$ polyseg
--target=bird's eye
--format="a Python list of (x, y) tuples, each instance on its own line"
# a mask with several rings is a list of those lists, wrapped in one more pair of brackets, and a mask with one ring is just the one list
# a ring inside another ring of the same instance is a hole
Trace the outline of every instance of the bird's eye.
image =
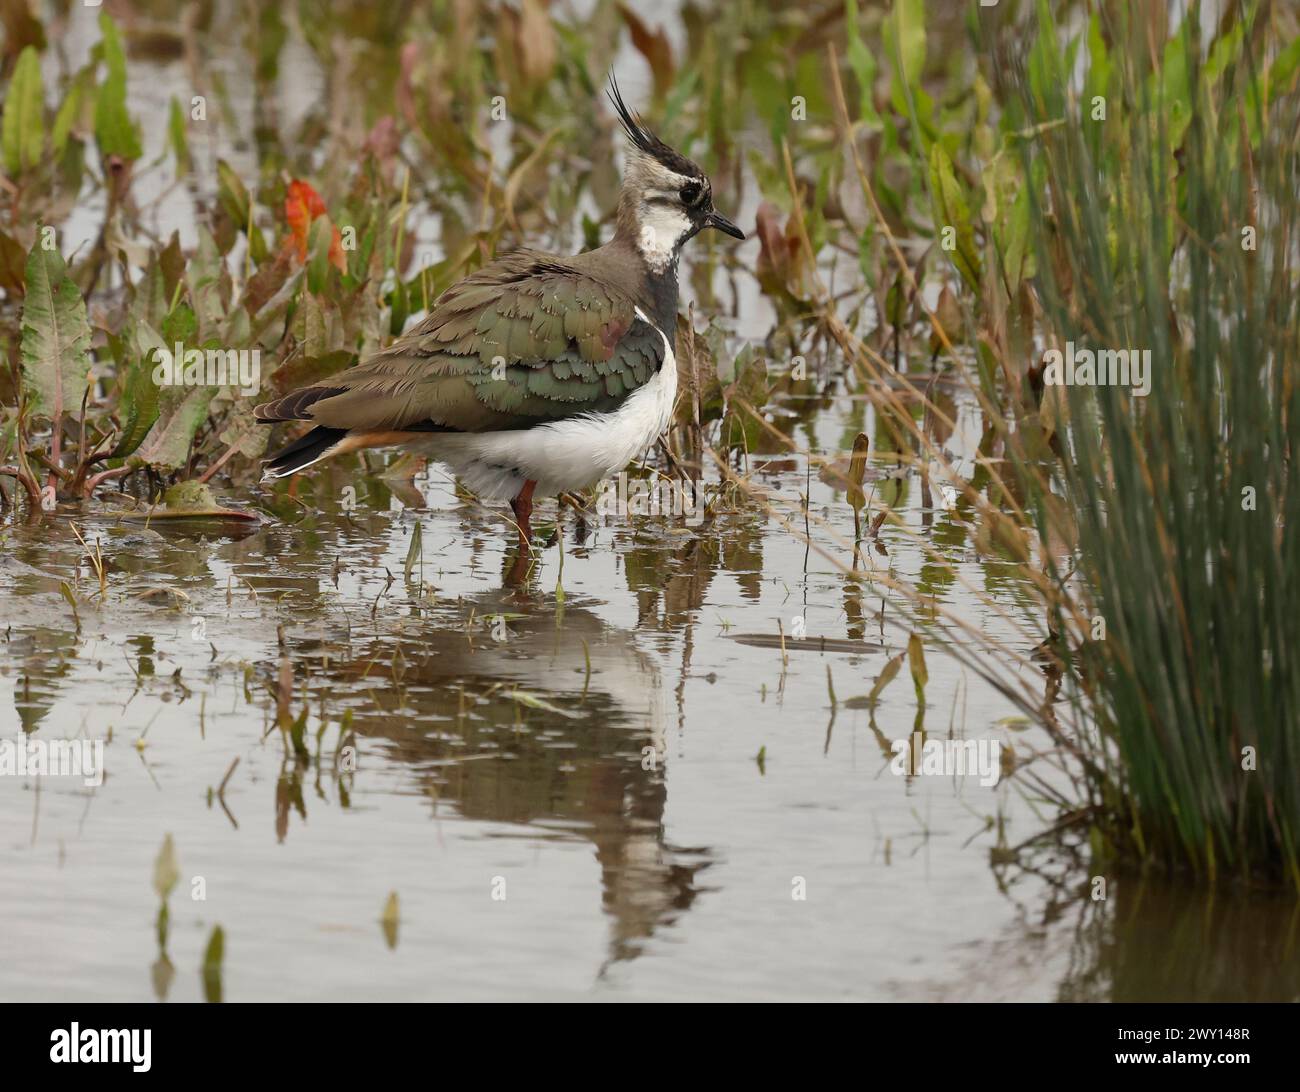
[(702, 191), (702, 184), (696, 181), (690, 181), (681, 187), (679, 195), (683, 203), (688, 206), (693, 206), (699, 201)]

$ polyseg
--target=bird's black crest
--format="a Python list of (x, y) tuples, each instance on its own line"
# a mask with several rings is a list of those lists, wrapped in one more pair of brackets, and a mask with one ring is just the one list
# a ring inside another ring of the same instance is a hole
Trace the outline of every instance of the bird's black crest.
[(664, 166), (677, 173), (694, 178), (704, 178), (703, 171), (693, 162), (673, 149), (647, 128), (638, 115), (629, 109), (622, 98), (615, 78), (611, 72), (607, 94), (616, 111), (627, 137), (635, 147), (654, 158)]

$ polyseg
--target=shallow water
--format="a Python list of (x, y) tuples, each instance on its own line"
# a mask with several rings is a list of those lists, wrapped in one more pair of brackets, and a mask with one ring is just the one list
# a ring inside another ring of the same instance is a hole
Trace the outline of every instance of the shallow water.
[[(503, 514), (460, 499), (436, 470), (411, 494), (343, 463), (263, 500), (266, 521), (249, 531), (116, 522), (106, 510), (74, 517), (87, 542), (101, 541), (107, 569), (106, 601), (66, 514), (36, 526), (10, 526), (0, 562), (0, 725), (4, 736), (107, 738), (105, 783), (90, 789), (71, 777), (0, 777), (0, 991), (6, 999), (204, 997), (199, 965), (213, 925), (225, 930), (224, 998), (993, 998), (1296, 997), (1296, 916), (1285, 903), (1204, 899), (1112, 878), (1106, 902), (1092, 902), (1086, 873), (1054, 859), (1003, 866), (997, 847), (1021, 843), (1044, 825), (1007, 782), (893, 774), (887, 744), (913, 731), (917, 702), (904, 670), (871, 715), (856, 702), (900, 645), (900, 631), (879, 621), (880, 602), (855, 602), (850, 581), (751, 500), (733, 498), (697, 527), (663, 516), (563, 522), (564, 554), (552, 543), (524, 589), (502, 587), (512, 551)], [(931, 649), (924, 721), (936, 736), (1000, 737), (1025, 752), (1046, 742), (998, 724), (1012, 710), (983, 683)], [(961, 514), (924, 510), (914, 481), (900, 502), (912, 529), (930, 528), (974, 583), (998, 577), (971, 552)], [(155, 928), (154, 860), (170, 832), (182, 877), (172, 895), (164, 964)], [(807, 635), (856, 642), (840, 653), (755, 647), (734, 636), (795, 634), (802, 616)], [(813, 474), (811, 511), (829, 518), (823, 541), (853, 536), (849, 506)], [(918, 576), (923, 561), (900, 529), (886, 527), (872, 563)], [(800, 459), (787, 457), (755, 476), (781, 497), (794, 497), (810, 480)], [(291, 664), (290, 720), (306, 711), (302, 755), (275, 721), (281, 662)], [(862, 410), (842, 397), (814, 428), (832, 434)], [(938, 593), (984, 625), (999, 625), (956, 585)], [(390, 891), (398, 892), (401, 919), (391, 939), (379, 922)], [(59, 582), (77, 586), (79, 631)], [(405, 572), (416, 523), (423, 549)]]
[[(889, 748), (921, 724), (935, 738), (999, 739), (1023, 758), (1050, 746), (1000, 694), (928, 643), (924, 716), (905, 668), (870, 712), (861, 699), (908, 635), (878, 595), (850, 580), (852, 511), (800, 454), (754, 454), (747, 468), (777, 507), (730, 492), (704, 521), (655, 516), (579, 519), (570, 511), (523, 589), (502, 586), (514, 559), (505, 513), (459, 498), (441, 471), (400, 486), (351, 461), (319, 468), (293, 486), (218, 488), (225, 502), (263, 514), (254, 527), (123, 522), (113, 502), (0, 527), (0, 738), (105, 740), (106, 779), (95, 788), (67, 776), (0, 776), (0, 999), (235, 1000), (554, 998), (655, 999), (1252, 1000), (1300, 998), (1300, 917), (1287, 900), (1206, 895), (1108, 875), (1105, 900), (1095, 901), (1085, 854), (1055, 844), (1011, 854), (1053, 821), (1010, 780), (895, 775)], [(1032, 646), (961, 582), (1015, 606), (1015, 566), (976, 550), (963, 512), (938, 509), (914, 472), (875, 485), (902, 516), (862, 564), (911, 579), (963, 618), (1024, 650)], [(860, 429), (873, 437), (873, 470), (891, 474), (870, 405), (831, 382), (825, 396), (786, 399), (772, 419), (807, 450), (844, 453)], [(227, 78), (222, 128), (194, 153), (255, 177), (253, 88), (235, 37), (203, 43), (211, 69)], [(131, 58), (130, 110), (145, 119), (149, 159), (159, 152), (167, 101), (193, 91), (181, 62)], [(329, 87), (296, 32), (286, 46), (274, 106), (286, 133)], [(192, 246), (196, 187), (169, 188), (163, 169), (139, 182), (161, 235), (176, 227)], [(740, 276), (717, 295), (735, 311), (730, 329), (761, 344), (775, 317), (752, 277)], [(169, 833), (180, 865), (161, 944), (154, 864)], [(102, 209), (90, 200), (63, 225), (66, 251), (96, 235)], [(962, 426), (945, 444), (969, 461), (980, 432), (972, 406), (960, 404)], [(99, 37), (92, 20), (74, 21), (64, 44), (75, 66)], [(218, 983), (200, 975), (205, 945), (218, 924), (226, 938)], [(104, 550), (105, 592), (73, 529)], [(957, 567), (956, 583), (924, 556), (924, 541)], [(805, 545), (799, 494), (807, 493), (811, 539), (840, 563)], [(751, 188), (733, 214), (750, 224), (758, 198)], [(794, 643), (798, 634), (837, 641), (828, 652)], [(401, 907), (396, 925), (380, 921), (392, 891)], [(736, 250), (741, 269), (753, 268), (757, 244)]]

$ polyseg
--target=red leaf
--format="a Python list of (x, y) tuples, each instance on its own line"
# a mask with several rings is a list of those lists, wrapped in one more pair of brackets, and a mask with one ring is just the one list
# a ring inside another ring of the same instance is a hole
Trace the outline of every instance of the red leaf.
[[(291, 234), (285, 241), (286, 246), (292, 245), (297, 252), (300, 261), (305, 261), (307, 256), (308, 238), (311, 223), (320, 216), (327, 215), (327, 209), (324, 201), (316, 190), (307, 182), (295, 179), (290, 182), (285, 202), (285, 215)], [(346, 271), (346, 260), (342, 250), (340, 229), (334, 227), (329, 253), (329, 261), (342, 272)]]

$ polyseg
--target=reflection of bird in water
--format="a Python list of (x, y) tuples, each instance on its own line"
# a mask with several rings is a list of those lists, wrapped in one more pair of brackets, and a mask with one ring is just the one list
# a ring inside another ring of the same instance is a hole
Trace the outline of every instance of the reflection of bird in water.
[[(357, 734), (391, 742), (389, 757), (414, 766), (423, 785), (470, 819), (544, 825), (548, 834), (563, 826), (593, 842), (601, 872), (602, 904), (612, 919), (610, 962), (636, 957), (641, 942), (690, 906), (696, 896), (695, 873), (710, 863), (708, 851), (673, 847), (664, 842), (665, 774), (665, 703), (657, 664), (637, 647), (632, 633), (610, 626), (580, 606), (534, 612), (514, 598), (488, 596), (458, 607), (480, 620), (473, 628), (431, 628), (397, 643), (380, 639), (354, 650), (348, 661), (327, 660), (329, 677), (345, 685), (333, 700), (348, 697)], [(364, 710), (356, 708), (352, 680), (363, 681), (376, 700)]]

